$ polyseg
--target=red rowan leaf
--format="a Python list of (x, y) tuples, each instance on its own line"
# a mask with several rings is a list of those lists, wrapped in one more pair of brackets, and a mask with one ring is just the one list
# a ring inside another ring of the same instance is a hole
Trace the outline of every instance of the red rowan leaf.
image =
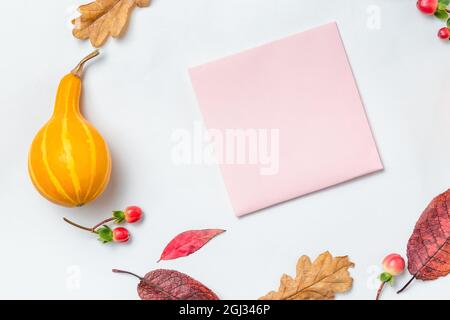
[(226, 230), (219, 229), (208, 229), (204, 230), (192, 230), (184, 232), (178, 235), (172, 240), (169, 243), (164, 250), (159, 260), (171, 260), (187, 256), (197, 251), (201, 248), (212, 239)]
[(200, 282), (185, 274), (174, 270), (157, 269), (146, 274), (143, 278), (130, 272), (113, 269), (113, 272), (129, 274), (134, 276), (140, 279), (137, 289), (139, 296), (142, 300), (219, 300), (218, 296), (212, 291)]
[(416, 224), (407, 246), (408, 268), (413, 277), (400, 292), (404, 290), (413, 279), (428, 280), (433, 280), (450, 274), (450, 189), (442, 194), (434, 198), (422, 214)]

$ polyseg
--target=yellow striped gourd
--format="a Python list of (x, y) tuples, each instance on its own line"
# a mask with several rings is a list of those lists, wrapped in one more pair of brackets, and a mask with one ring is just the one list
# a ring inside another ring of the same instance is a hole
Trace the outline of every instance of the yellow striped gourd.
[(81, 79), (84, 64), (99, 54), (96, 50), (80, 62), (75, 69), (61, 80), (58, 90), (53, 114), (51, 118), (37, 134), (30, 148), (28, 166), (30, 176), (34, 185), (40, 194), (52, 202), (67, 207), (81, 206), (94, 200), (103, 193), (109, 181), (111, 170), (111, 159), (107, 144), (99, 133), (81, 114), (79, 103), (82, 83)]

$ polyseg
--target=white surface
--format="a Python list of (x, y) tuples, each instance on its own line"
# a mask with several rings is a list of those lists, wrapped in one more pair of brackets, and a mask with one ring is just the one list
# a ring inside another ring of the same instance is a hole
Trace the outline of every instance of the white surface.
[[(407, 240), (419, 215), (431, 199), (449, 186), (450, 168), (450, 92), (448, 88), (449, 44), (438, 40), (435, 34), (443, 23), (418, 14), (414, 0), (342, 0), (324, 1), (278, 0), (155, 0), (150, 8), (136, 10), (125, 38), (108, 42), (100, 59), (90, 65), (85, 78), (85, 114), (105, 136), (111, 147), (114, 167), (111, 184), (103, 197), (93, 204), (77, 210), (64, 209), (48, 203), (37, 194), (28, 178), (26, 165), (28, 148), (36, 132), (50, 116), (58, 82), (90, 48), (90, 44), (73, 39), (69, 22), (79, 1), (17, 0), (3, 3), (0, 24), (2, 47), (0, 54), (0, 148), (0, 196), (2, 229), (0, 233), (0, 298), (113, 299), (136, 299), (136, 279), (111, 273), (111, 268), (122, 268), (142, 274), (158, 267), (175, 269), (190, 274), (214, 290), (224, 299), (254, 299), (277, 287), (282, 273), (294, 274), (297, 259), (302, 253), (314, 257), (328, 249), (335, 255), (349, 255), (356, 264), (353, 291), (338, 298), (369, 299), (374, 298), (376, 269), (384, 255), (391, 252), (405, 253)], [(213, 166), (173, 166), (171, 159), (171, 133), (178, 128), (190, 129), (201, 117), (186, 71), (189, 67), (334, 20), (338, 22), (386, 170), (380, 173), (285, 203), (241, 219), (234, 218), (218, 169)], [(130, 228), (134, 237), (129, 245), (101, 245), (94, 238), (63, 223), (62, 217), (66, 216), (90, 226), (114, 210), (130, 204), (140, 204), (146, 211), (146, 222)], [(189, 228), (225, 227), (227, 232), (190, 257), (170, 262), (155, 264), (165, 244), (177, 233)], [(407, 299), (450, 298), (450, 276), (433, 282), (415, 282), (408, 291), (398, 296), (390, 289), (385, 289), (384, 298)], [(380, 9), (381, 29), (367, 28), (370, 10)], [(408, 280), (404, 275), (396, 285)]]

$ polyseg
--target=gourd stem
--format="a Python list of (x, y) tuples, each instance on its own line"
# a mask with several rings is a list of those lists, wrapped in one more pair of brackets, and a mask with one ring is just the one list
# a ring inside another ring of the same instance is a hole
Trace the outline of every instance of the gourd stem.
[(81, 60), (79, 64), (71, 71), (72, 74), (80, 78), (82, 77), (83, 73), (83, 68), (86, 62), (96, 57), (100, 54), (100, 51), (97, 49), (87, 56)]

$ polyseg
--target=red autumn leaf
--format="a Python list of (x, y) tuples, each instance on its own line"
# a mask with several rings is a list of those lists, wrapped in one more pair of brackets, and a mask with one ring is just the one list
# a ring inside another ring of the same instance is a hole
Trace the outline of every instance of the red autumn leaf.
[(408, 264), (408, 270), (414, 276), (399, 292), (403, 291), (414, 279), (427, 280), (433, 280), (450, 274), (450, 189), (444, 193), (434, 198), (422, 214), (416, 224), (412, 235), (409, 240), (407, 248)]
[(201, 248), (212, 239), (226, 230), (219, 229), (207, 229), (203, 230), (193, 230), (184, 232), (178, 235), (172, 240), (169, 243), (165, 248), (158, 262), (162, 260), (171, 260), (187, 256), (197, 251)]
[(146, 274), (144, 278), (130, 272), (114, 269), (111, 271), (118, 273), (123, 273), (132, 275), (136, 277), (140, 280), (137, 289), (139, 296), (142, 300), (219, 300), (218, 296), (212, 291), (200, 282), (185, 274), (174, 270), (157, 269)]

